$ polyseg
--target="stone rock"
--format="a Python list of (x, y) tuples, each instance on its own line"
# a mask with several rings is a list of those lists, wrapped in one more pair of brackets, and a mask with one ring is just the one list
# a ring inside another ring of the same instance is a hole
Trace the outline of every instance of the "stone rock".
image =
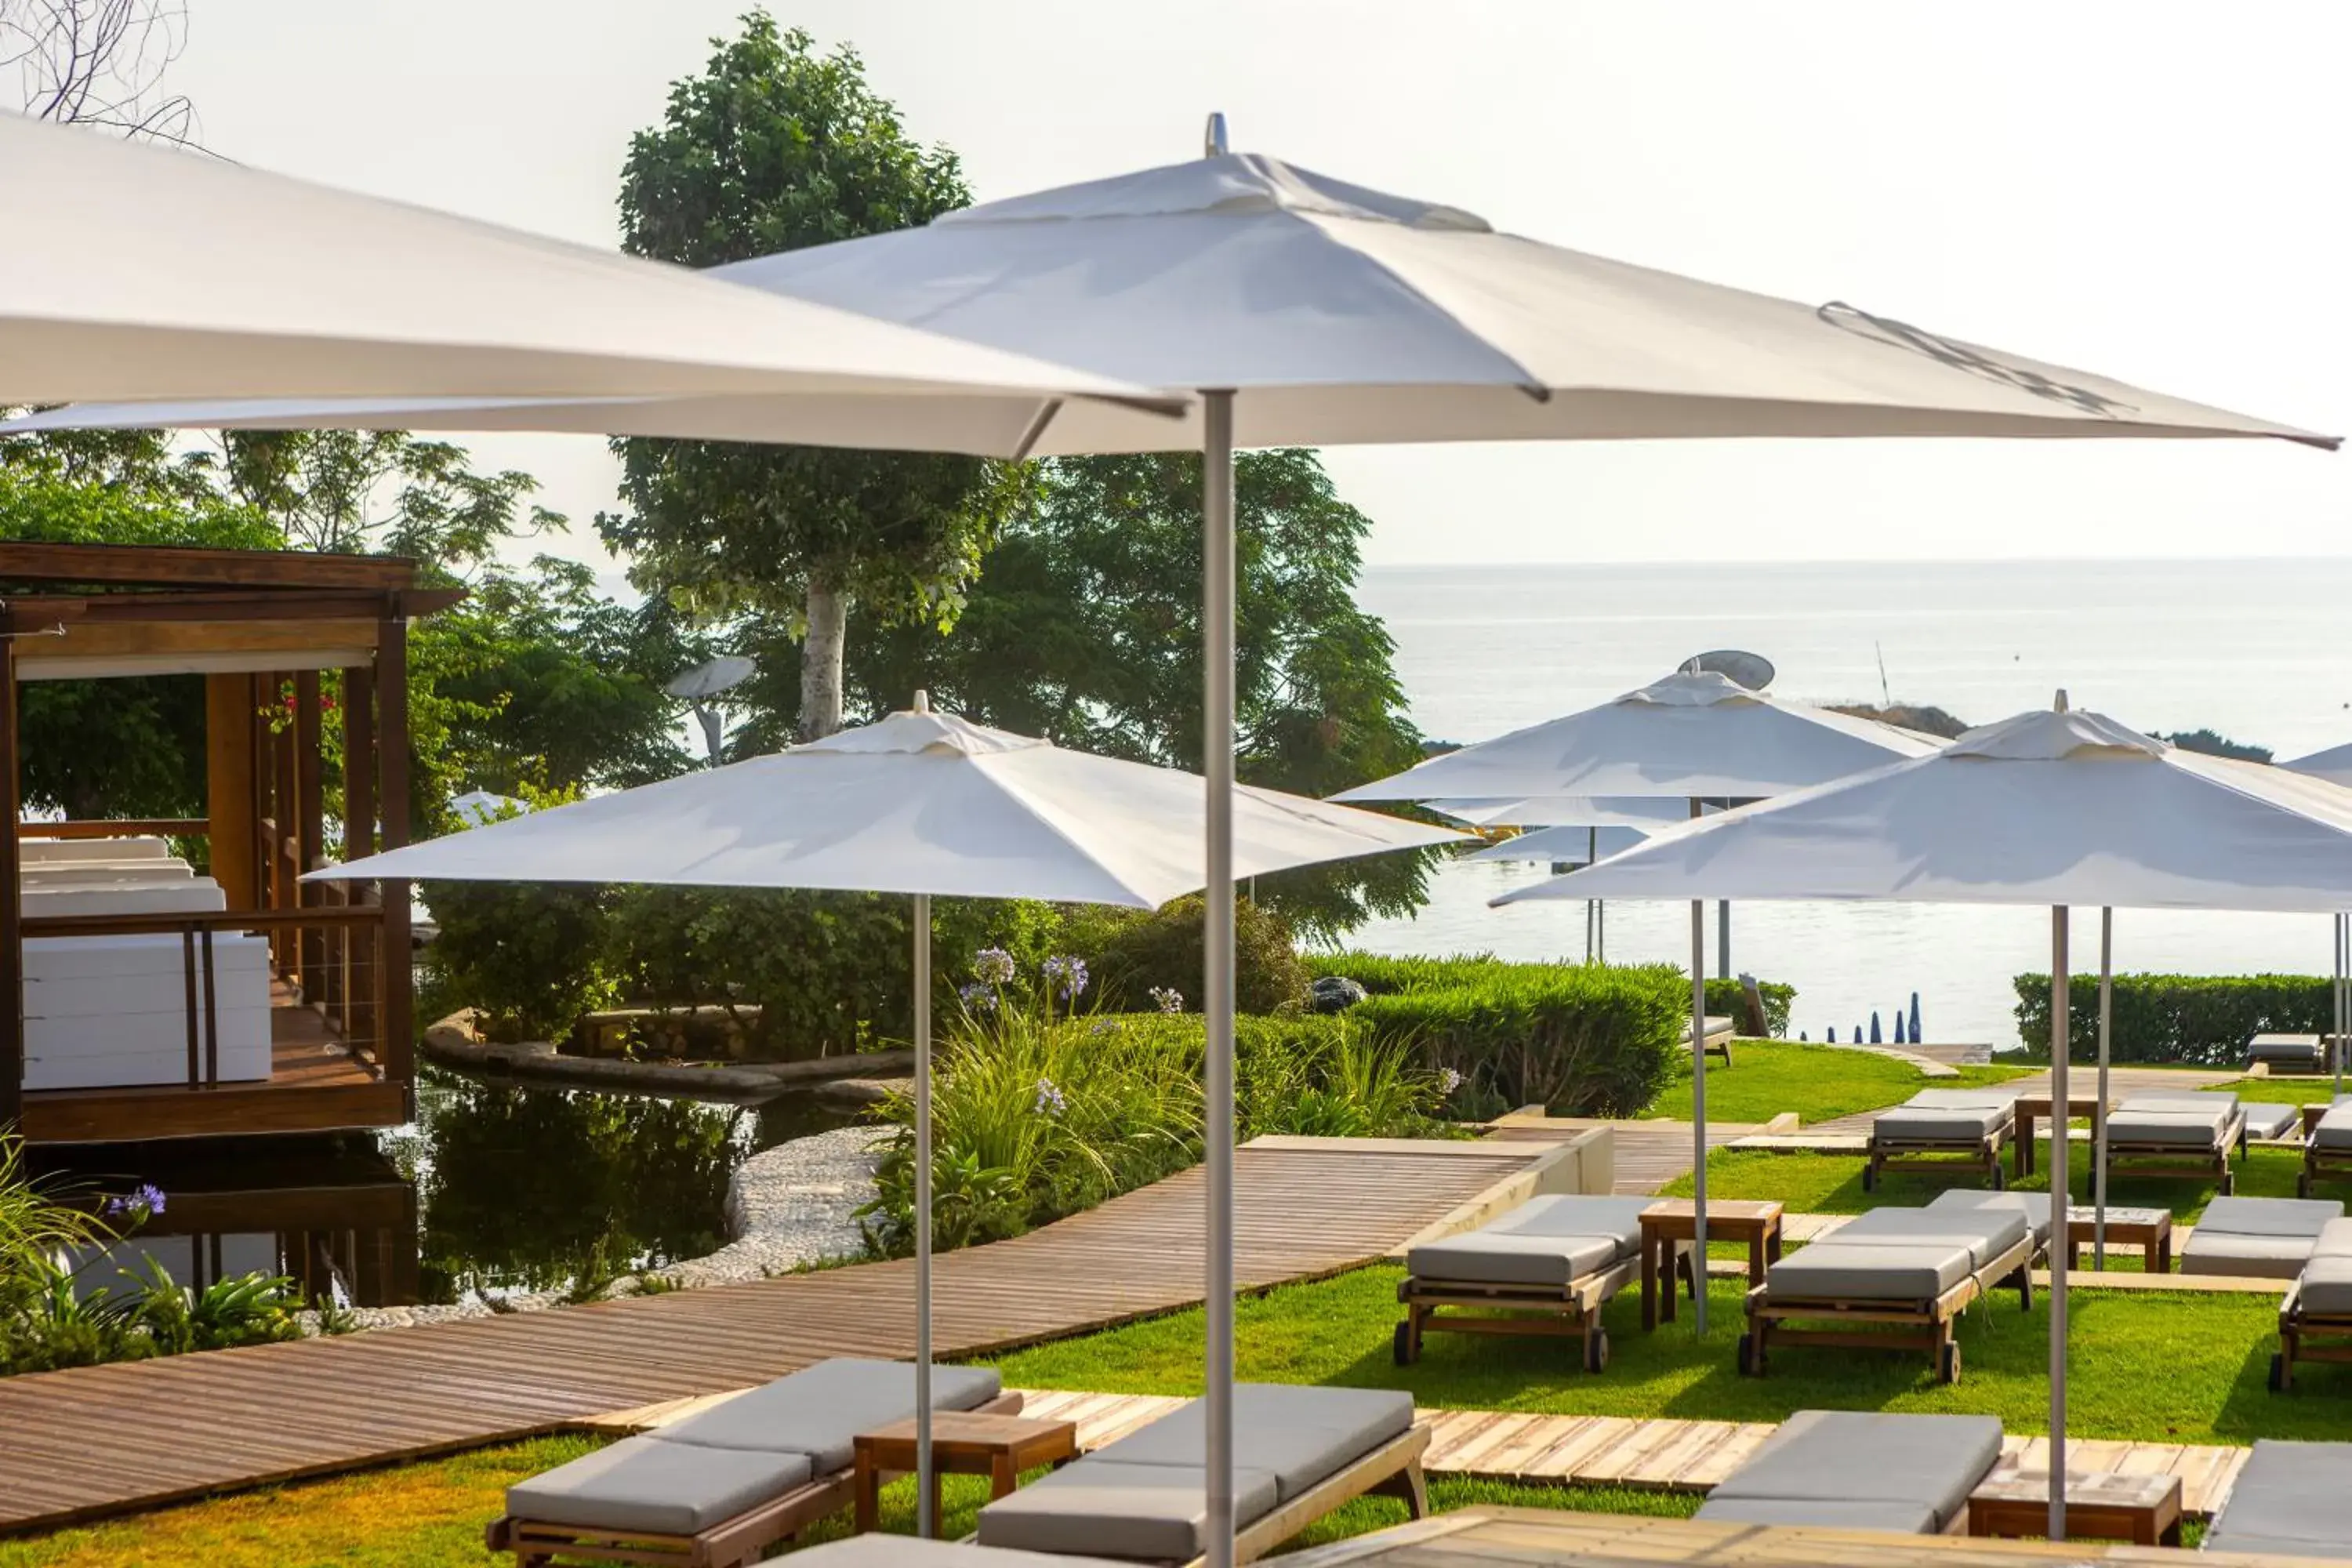
[(1322, 1014), (1336, 1014), (1346, 1010), (1365, 999), (1367, 993), (1360, 984), (1343, 976), (1325, 976), (1315, 980), (1310, 987), (1310, 1005), (1313, 1011)]

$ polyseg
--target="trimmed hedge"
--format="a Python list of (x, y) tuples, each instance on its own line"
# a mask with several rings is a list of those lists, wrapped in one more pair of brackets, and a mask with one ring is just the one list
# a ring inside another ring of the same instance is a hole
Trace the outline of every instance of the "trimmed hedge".
[[(1398, 957), (1344, 952), (1306, 954), (1305, 963), (1311, 978), (1339, 974), (1357, 981), (1373, 996), (1484, 982), (1511, 971), (1575, 968), (1582, 965), (1513, 963), (1487, 954), (1439, 957), (1416, 956)], [(1759, 982), (1770, 1036), (1785, 1037), (1797, 989), (1784, 983)], [(1738, 1020), (1743, 1012), (1740, 983), (1737, 979), (1709, 978), (1706, 983), (1707, 1012)]]
[[(2222, 976), (2132, 973), (2114, 975), (2111, 1060), (2228, 1067), (2242, 1063), (2249, 1037), (2263, 1032), (2327, 1034), (2334, 1026), (2329, 977), (2284, 974)], [(2029, 1053), (2046, 1056), (2050, 1033), (2050, 974), (2046, 973), (2016, 975), (2020, 1038)], [(2071, 1059), (2095, 1059), (2098, 1025), (2098, 981), (2095, 974), (2074, 974), (2071, 981), (2069, 1029)]]

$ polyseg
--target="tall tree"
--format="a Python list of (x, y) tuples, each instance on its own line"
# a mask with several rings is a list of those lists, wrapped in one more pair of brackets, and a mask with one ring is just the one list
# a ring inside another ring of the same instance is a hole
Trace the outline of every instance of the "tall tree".
[[(803, 649), (795, 731), (804, 739), (833, 732), (842, 723), (844, 638), (853, 603), (873, 623), (950, 625), (983, 553), (1028, 487), (1023, 468), (956, 456), (874, 454), (827, 448), (622, 439), (624, 513), (597, 520), (607, 543), (632, 553), (636, 584), (711, 618), (750, 615), (786, 627)], [(764, 12), (751, 12), (736, 39), (717, 41), (705, 74), (674, 84), (663, 122), (633, 139), (620, 197), (625, 249), (699, 268), (923, 223), (970, 200), (955, 154), (909, 140), (893, 106), (868, 88), (859, 57), (846, 48), (818, 56), (806, 32), (781, 30)]]
[[(1060, 459), (1043, 466), (1043, 500), (1008, 527), (950, 635), (919, 626), (860, 626), (849, 668), (853, 698), (869, 712), (902, 706), (918, 687), (967, 717), (1069, 746), (1169, 766), (1201, 767), (1199, 570), (1202, 493), (1200, 457), (1173, 453)], [(1236, 463), (1238, 771), (1243, 782), (1318, 796), (1410, 766), (1423, 755), (1391, 663), (1393, 646), (1383, 626), (1353, 599), (1369, 518), (1339, 497), (1312, 451), (1287, 449), (1241, 454)], [(1259, 896), (1310, 935), (1332, 937), (1372, 914), (1408, 913), (1423, 900), (1427, 858), (1401, 854), (1260, 879)], [(773, 743), (792, 651), (773, 626), (750, 639), (763, 682), (746, 694), (771, 715), (747, 727), (747, 744)]]
[(136, 138), (192, 145), (195, 129), (194, 107), (185, 96), (161, 92), (161, 79), (185, 47), (187, 10), (173, 0), (0, 0), (0, 74), (14, 69), (24, 110), (32, 118), (102, 127)]

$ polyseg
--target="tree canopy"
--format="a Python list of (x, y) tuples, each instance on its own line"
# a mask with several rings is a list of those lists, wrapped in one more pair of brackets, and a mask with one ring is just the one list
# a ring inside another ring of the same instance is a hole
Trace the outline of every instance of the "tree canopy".
[[(742, 613), (765, 615), (807, 646), (794, 725), (803, 738), (828, 733), (841, 723), (842, 646), (850, 605), (876, 621), (948, 625), (1004, 517), (1024, 498), (1021, 469), (971, 458), (727, 443), (620, 439), (625, 510), (597, 520), (605, 541), (633, 556), (632, 578), (641, 588), (715, 619)], [(625, 249), (699, 268), (923, 223), (970, 200), (955, 154), (909, 139), (891, 104), (870, 89), (855, 52), (815, 53), (810, 36), (752, 11), (733, 40), (717, 40), (705, 74), (674, 84), (663, 122), (634, 137), (621, 182)]]

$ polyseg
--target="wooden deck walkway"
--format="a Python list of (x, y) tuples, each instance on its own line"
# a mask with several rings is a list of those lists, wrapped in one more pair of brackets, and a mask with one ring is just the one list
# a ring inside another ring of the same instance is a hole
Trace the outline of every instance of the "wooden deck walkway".
[[(1613, 1130), (1614, 1192), (1621, 1194), (1651, 1194), (1693, 1169), (1694, 1129), (1690, 1122), (1661, 1120), (1629, 1120), (1606, 1122)], [(1538, 1121), (1504, 1121), (1492, 1124), (1489, 1142), (1555, 1144), (1601, 1122), (1583, 1119), (1556, 1118)], [(1707, 1131), (1710, 1151), (1759, 1132), (1758, 1124), (1710, 1121)]]
[[(598, 1413), (757, 1384), (830, 1354), (907, 1355), (912, 1345), (912, 1266), (885, 1263), (531, 1313), (0, 1379), (0, 1531), (40, 1528), (231, 1489), (502, 1441), (576, 1424)], [(1180, 1308), (1201, 1300), (1203, 1176), (1197, 1168), (1023, 1237), (942, 1256), (937, 1262), (934, 1338), (941, 1356), (976, 1355)], [(1380, 1257), (1403, 1238), (1475, 1205), (1495, 1185), (1518, 1178), (1547, 1151), (1528, 1145), (1285, 1139), (1237, 1152), (1234, 1276), (1244, 1289), (1330, 1275)]]

